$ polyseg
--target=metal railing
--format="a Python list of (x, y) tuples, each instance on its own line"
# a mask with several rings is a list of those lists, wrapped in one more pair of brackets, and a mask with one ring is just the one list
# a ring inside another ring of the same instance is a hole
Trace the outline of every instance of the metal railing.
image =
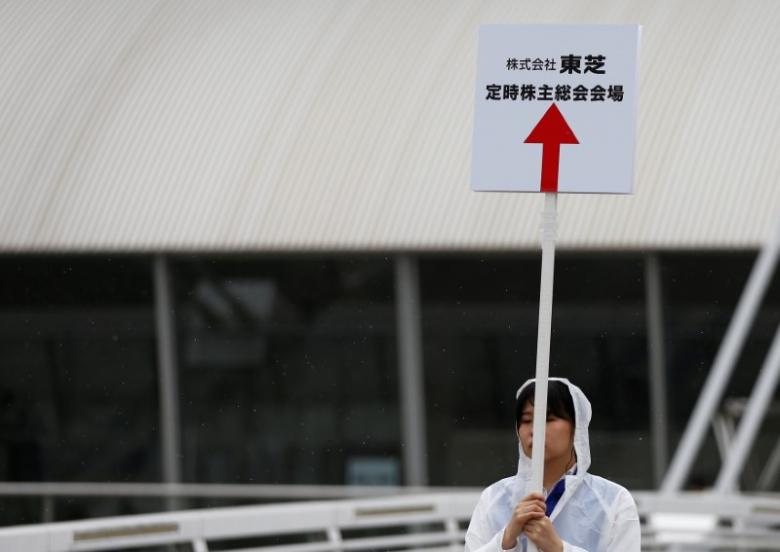
[(642, 492), (633, 494), (642, 519), (642, 550), (697, 551), (757, 551), (780, 550), (780, 496), (767, 495), (763, 496), (706, 492), (688, 492), (671, 494)]
[(326, 552), (338, 550), (382, 550), (392, 548), (415, 548), (423, 546), (449, 550), (462, 548), (465, 525), (478, 497), (474, 492), (453, 492), (444, 494), (401, 496), (367, 499), (322, 501), (212, 509), (98, 519), (94, 520), (26, 526), (0, 530), (0, 550), (4, 552), (46, 552), (124, 550), (140, 547), (147, 548), (186, 543), (193, 552), (207, 552), (211, 550), (267, 550), (275, 552)]
[[(0, 552), (153, 551), (170, 550), (190, 550), (194, 552), (227, 551), (240, 552), (320, 552), (374, 550), (462, 550), (467, 523), (479, 494), (471, 490), (424, 494), (207, 509), (15, 527), (0, 530)], [(714, 494), (706, 492), (669, 495), (642, 492), (634, 494), (642, 520), (642, 550), (780, 550), (780, 497)]]

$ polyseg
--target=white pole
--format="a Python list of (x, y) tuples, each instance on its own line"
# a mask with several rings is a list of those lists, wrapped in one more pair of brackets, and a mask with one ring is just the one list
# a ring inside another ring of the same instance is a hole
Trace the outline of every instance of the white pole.
[[(547, 406), (547, 396), (551, 331), (555, 246), (557, 219), (557, 193), (545, 193), (545, 202), (541, 225), (542, 263), (540, 290), (539, 320), (537, 346), (534, 405), (531, 491), (543, 493), (544, 454)], [(529, 552), (537, 552), (536, 546), (529, 539), (528, 546)]]

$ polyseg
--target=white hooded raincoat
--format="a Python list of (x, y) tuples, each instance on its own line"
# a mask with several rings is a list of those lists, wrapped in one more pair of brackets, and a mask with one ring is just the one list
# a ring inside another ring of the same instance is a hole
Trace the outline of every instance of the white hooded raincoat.
[[(577, 386), (562, 378), (550, 378), (550, 381), (559, 381), (567, 385), (572, 396), (575, 413), (574, 445), (577, 461), (575, 475), (566, 475), (565, 490), (550, 516), (553, 525), (564, 544), (564, 552), (640, 552), (640, 522), (634, 501), (626, 489), (606, 479), (586, 473), (591, 463), (588, 433), (588, 427), (591, 417), (591, 404)], [(484, 490), (474, 511), (466, 536), (466, 552), (500, 552), (504, 530), (517, 503), (530, 493), (531, 475), (531, 460), (521, 449), (517, 475), (500, 480)], [(513, 550), (526, 551), (526, 537), (522, 536)], [(518, 390), (517, 395), (533, 381), (529, 380)]]

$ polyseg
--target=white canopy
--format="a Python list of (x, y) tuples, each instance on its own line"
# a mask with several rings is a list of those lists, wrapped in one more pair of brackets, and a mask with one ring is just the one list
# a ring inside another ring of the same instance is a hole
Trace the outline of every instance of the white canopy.
[(780, 211), (779, 105), (780, 3), (770, 0), (604, 0), (600, 1), (344, 0), (184, 0), (6, 0), (0, 4), (0, 251), (189, 251), (442, 250), (529, 249), (538, 247), (539, 195), (473, 194), (469, 182), (478, 25), (482, 23), (636, 23), (643, 24), (635, 195), (631, 197), (561, 197), (559, 243), (564, 249), (753, 248), (766, 237)]

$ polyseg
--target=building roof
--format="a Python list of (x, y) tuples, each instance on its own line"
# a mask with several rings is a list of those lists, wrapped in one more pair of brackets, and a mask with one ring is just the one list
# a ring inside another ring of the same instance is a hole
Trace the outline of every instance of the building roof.
[(537, 248), (542, 197), (535, 194), (477, 194), (469, 189), (478, 26), (483, 23), (642, 23), (635, 195), (631, 196), (565, 196), (560, 199), (559, 245), (572, 249), (754, 248), (764, 240), (780, 213), (779, 105), (780, 3), (770, 0), (574, 0), (542, 1), (398, 0), (162, 1), (10, 0), (0, 4), (0, 251), (284, 251), (507, 250)]

